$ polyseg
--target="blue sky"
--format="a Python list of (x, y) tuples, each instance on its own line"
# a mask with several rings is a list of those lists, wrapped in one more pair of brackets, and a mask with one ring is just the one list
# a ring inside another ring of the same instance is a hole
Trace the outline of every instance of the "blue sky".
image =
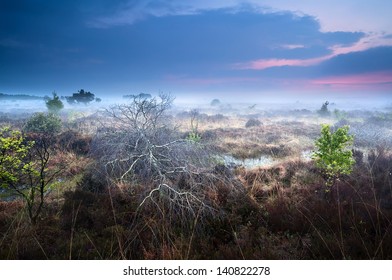
[(162, 1), (113, 0), (83, 1), (16, 0), (0, 2), (0, 92), (7, 93), (50, 94), (54, 89), (61, 95), (68, 95), (82, 87), (99, 95), (119, 95), (143, 92), (156, 93), (160, 91), (170, 92), (174, 95), (202, 96), (210, 94), (222, 97), (247, 95), (252, 96), (299, 94), (320, 96), (330, 93), (353, 96), (357, 94), (371, 97), (392, 94), (392, 21), (388, 12), (392, 10), (392, 1), (384, 0), (367, 1), (363, 0), (327, 1), (303, 0), (227, 1), (188, 1), (184, 0)]

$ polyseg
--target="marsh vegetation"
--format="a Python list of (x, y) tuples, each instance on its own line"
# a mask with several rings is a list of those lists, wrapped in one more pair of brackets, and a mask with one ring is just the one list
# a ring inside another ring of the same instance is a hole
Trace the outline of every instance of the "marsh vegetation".
[[(315, 108), (304, 107), (299, 109), (284, 108), (270, 109), (255, 104), (229, 105), (217, 99), (196, 108), (175, 105), (171, 95), (151, 96), (132, 95), (118, 103), (71, 108), (67, 107), (55, 113), (16, 113), (12, 108), (0, 114), (1, 135), (0, 204), (0, 259), (392, 259), (392, 108), (385, 107), (378, 110), (348, 109), (338, 106), (328, 109), (329, 103), (318, 104)], [(330, 130), (324, 129), (324, 134), (340, 132), (340, 139), (351, 140), (340, 147), (343, 154), (344, 169), (335, 168), (336, 158), (332, 158), (331, 169), (323, 168), (323, 162), (315, 158), (321, 142), (322, 124)], [(40, 111), (47, 110), (44, 103)]]

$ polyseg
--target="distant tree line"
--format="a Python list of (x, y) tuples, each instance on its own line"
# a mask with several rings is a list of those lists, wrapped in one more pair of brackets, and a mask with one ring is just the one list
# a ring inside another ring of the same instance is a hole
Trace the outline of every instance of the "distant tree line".
[(57, 114), (64, 108), (64, 105), (62, 100), (66, 100), (68, 103), (72, 105), (77, 104), (84, 104), (86, 105), (95, 100), (95, 102), (101, 102), (101, 98), (96, 98), (94, 94), (88, 91), (85, 91), (82, 89), (75, 93), (71, 96), (63, 96), (59, 97), (56, 92), (52, 93), (53, 97), (51, 98), (47, 96), (44, 97), (45, 102), (48, 110), (50, 113)]
[[(101, 102), (101, 98), (97, 98), (94, 94), (89, 91), (85, 91), (83, 88), (76, 93), (73, 93), (72, 96), (61, 96), (61, 97), (61, 101), (55, 92), (53, 92), (53, 99), (48, 96), (43, 97), (39, 96), (30, 95), (24, 94), (16, 94), (16, 95), (0, 93), (0, 100), (45, 100), (47, 106), (50, 111), (58, 111), (63, 108), (62, 104), (62, 100), (66, 100), (68, 104), (84, 104), (86, 105), (93, 101), (97, 102)], [(151, 95), (147, 95), (150, 96), (144, 98), (151, 98)]]
[(44, 98), (37, 96), (22, 94), (18, 94), (14, 95), (8, 94), (0, 93), (0, 100), (41, 100)]

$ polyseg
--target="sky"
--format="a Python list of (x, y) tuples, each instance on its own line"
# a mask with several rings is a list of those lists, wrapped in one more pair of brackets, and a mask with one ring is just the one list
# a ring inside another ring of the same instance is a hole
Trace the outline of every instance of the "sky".
[(0, 92), (11, 94), (25, 94), (48, 95), (54, 90), (60, 95), (69, 95), (82, 88), (102, 96), (118, 96), (143, 92), (154, 94), (161, 92), (180, 96), (233, 98), (305, 96), (318, 96), (323, 97), (327, 95), (374, 98), (392, 96), (392, 1), (386, 0), (262, 0), (258, 1), (222, 0), (110, 0), (72, 0), (62, 1), (40, 0), (0, 0)]

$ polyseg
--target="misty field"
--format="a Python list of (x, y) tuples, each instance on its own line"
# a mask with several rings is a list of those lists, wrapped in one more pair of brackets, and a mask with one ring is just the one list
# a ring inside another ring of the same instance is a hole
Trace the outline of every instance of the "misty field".
[[(24, 109), (11, 102), (1, 104), (0, 119), (2, 146), (0, 194), (0, 259), (392, 259), (392, 107), (366, 108), (345, 107), (338, 103), (309, 105), (299, 104), (272, 107), (264, 104), (226, 104), (220, 101), (196, 106), (176, 105), (174, 98), (168, 95), (153, 98), (135, 97), (120, 103), (67, 107), (56, 114), (46, 113), (46, 107)], [(346, 149), (355, 161), (348, 173), (334, 174), (333, 180), (315, 161), (316, 142), (320, 137), (323, 123), (330, 126), (332, 133), (345, 125), (354, 140)]]

